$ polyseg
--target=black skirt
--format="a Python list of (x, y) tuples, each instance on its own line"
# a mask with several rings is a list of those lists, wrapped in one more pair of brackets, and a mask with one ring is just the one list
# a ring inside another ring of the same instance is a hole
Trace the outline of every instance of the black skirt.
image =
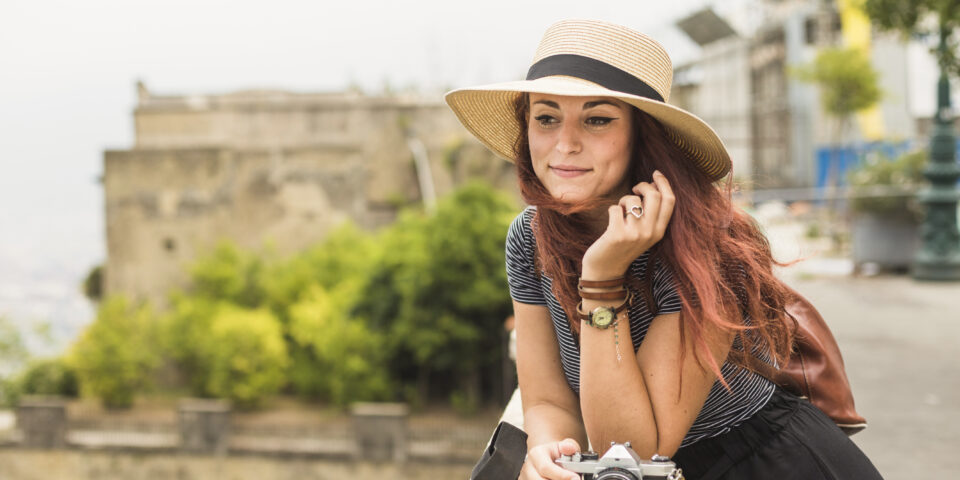
[(688, 480), (750, 479), (803, 480), (842, 480), (849, 479), (864, 480), (883, 479), (878, 471), (861, 450), (821, 411), (806, 400), (785, 392), (778, 388), (766, 406), (741, 425), (720, 436), (702, 440), (677, 451), (673, 458)]

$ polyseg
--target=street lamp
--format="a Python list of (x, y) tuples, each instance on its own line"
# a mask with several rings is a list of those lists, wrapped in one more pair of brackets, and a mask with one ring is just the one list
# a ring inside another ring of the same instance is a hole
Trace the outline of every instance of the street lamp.
[[(960, 280), (960, 234), (957, 221), (957, 208), (960, 195), (957, 185), (960, 174), (956, 159), (956, 138), (953, 131), (953, 116), (950, 100), (950, 89), (945, 66), (941, 61), (938, 88), (938, 102), (930, 148), (930, 161), (923, 174), (932, 184), (918, 194), (918, 200), (926, 206), (926, 214), (920, 230), (922, 244), (914, 259), (913, 277), (922, 280)], [(942, 54), (948, 48), (947, 39), (949, 31), (941, 20), (940, 29), (940, 43), (938, 47)]]

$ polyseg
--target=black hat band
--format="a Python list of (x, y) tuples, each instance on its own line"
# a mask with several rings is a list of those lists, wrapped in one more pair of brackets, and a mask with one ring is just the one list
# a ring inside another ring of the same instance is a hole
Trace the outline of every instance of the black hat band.
[(532, 65), (528, 71), (526, 79), (531, 80), (549, 76), (560, 75), (580, 78), (600, 85), (608, 89), (654, 100), (664, 102), (663, 97), (649, 85), (631, 74), (605, 62), (584, 56), (572, 54), (559, 54), (546, 57)]

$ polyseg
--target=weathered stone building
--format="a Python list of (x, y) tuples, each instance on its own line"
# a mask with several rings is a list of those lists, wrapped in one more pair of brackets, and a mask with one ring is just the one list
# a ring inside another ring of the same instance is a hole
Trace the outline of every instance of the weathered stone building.
[[(441, 99), (397, 96), (375, 97), (354, 93), (298, 93), (283, 91), (249, 91), (216, 95), (184, 96), (157, 96), (138, 83), (138, 103), (134, 111), (135, 141), (131, 149), (104, 152), (104, 186), (107, 238), (106, 293), (121, 293), (162, 303), (169, 290), (185, 281), (185, 266), (223, 238), (254, 250), (269, 244), (281, 253), (296, 251), (322, 239), (328, 231), (348, 219), (369, 230), (392, 221), (400, 207), (420, 201), (432, 188), (440, 196), (468, 178), (484, 178), (500, 188), (516, 189), (512, 165), (492, 156), (461, 127)], [(426, 155), (413, 160), (421, 144)]]

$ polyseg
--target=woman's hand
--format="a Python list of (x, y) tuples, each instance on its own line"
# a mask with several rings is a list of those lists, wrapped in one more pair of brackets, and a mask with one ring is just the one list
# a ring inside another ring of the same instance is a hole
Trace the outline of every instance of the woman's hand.
[[(665, 176), (656, 170), (653, 175), (653, 182), (641, 182), (632, 188), (634, 195), (626, 195), (621, 198), (618, 205), (614, 205), (608, 208), (609, 220), (607, 229), (586, 251), (583, 260), (582, 277), (589, 280), (604, 280), (622, 276), (632, 262), (655, 244), (662, 239), (673, 211), (675, 197)], [(642, 214), (638, 219), (634, 214), (639, 212), (638, 207), (642, 208)]]
[(564, 469), (554, 462), (561, 455), (571, 455), (581, 450), (578, 443), (570, 437), (561, 441), (538, 445), (529, 450), (518, 480), (580, 480), (580, 475)]

